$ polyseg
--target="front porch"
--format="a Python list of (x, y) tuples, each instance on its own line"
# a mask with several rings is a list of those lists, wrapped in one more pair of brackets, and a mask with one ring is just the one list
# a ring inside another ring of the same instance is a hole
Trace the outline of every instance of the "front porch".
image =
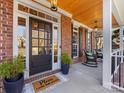
[[(24, 74), (25, 85), (22, 93), (35, 93), (33, 88), (32, 83), (36, 81), (52, 75), (54, 75), (64, 79), (60, 80), (60, 84), (55, 84), (55, 86), (49, 87), (45, 90), (41, 90), (41, 93), (59, 93), (63, 92), (72, 93), (83, 93), (81, 92), (90, 93), (120, 93), (113, 88), (115, 88), (124, 91), (124, 77), (123, 73), (124, 53), (124, 19), (123, 21), (124, 15), (122, 9), (121, 1), (109, 0), (90, 0), (92, 1), (84, 0), (65, 0), (63, 3), (63, 0), (58, 0), (58, 11), (51, 11), (51, 0), (9, 0), (7, 1), (0, 1), (0, 47), (0, 64), (3, 64), (3, 60), (6, 58), (11, 59), (16, 56), (21, 55), (24, 62), (25, 69)], [(61, 57), (63, 53), (67, 53), (73, 61), (70, 67), (70, 71), (69, 75), (62, 75), (60, 71), (62, 67), (61, 64)], [(91, 63), (95, 62), (95, 66), (87, 66), (88, 52), (93, 62), (88, 62)], [(0, 93), (4, 92), (3, 80), (0, 77)], [(100, 61), (97, 62), (98, 54), (99, 51), (102, 56), (100, 56)], [(86, 53), (83, 53), (83, 49)], [(95, 53), (93, 52), (95, 49)], [(87, 63), (84, 65), (82, 64)]]
[[(74, 64), (71, 66), (69, 75), (65, 76), (60, 73), (57, 74), (61, 75), (64, 79), (64, 83), (63, 81), (62, 83), (51, 87), (47, 89), (40, 92), (41, 93), (64, 93), (62, 92), (69, 93), (82, 93), (84, 91), (86, 93), (122, 93), (114, 89), (110, 90), (107, 89), (101, 86), (102, 82), (102, 63), (98, 63), (98, 68), (94, 68), (88, 67), (84, 65), (80, 64), (82, 63), (76, 63), (78, 64)], [(24, 88), (24, 92), (22, 93), (35, 93), (32, 91), (34, 91), (32, 87), (31, 88), (31, 83), (27, 85), (28, 86)]]

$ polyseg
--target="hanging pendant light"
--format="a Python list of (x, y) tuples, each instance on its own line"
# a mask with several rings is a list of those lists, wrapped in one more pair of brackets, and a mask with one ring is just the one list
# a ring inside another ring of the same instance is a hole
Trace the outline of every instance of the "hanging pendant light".
[(51, 0), (51, 10), (53, 11), (57, 11), (58, 9), (57, 4), (57, 0)]
[(94, 31), (98, 31), (98, 23), (97, 25), (98, 21), (96, 19), (94, 22), (95, 26), (94, 27)]

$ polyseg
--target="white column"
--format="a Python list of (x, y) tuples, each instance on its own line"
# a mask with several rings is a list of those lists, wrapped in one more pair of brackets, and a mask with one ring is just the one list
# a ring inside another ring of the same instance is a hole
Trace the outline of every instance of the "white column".
[(122, 52), (123, 49), (123, 27), (121, 27), (120, 30), (120, 48)]
[(104, 42), (103, 45), (104, 43), (103, 48), (103, 85), (106, 89), (107, 88), (111, 89), (111, 60), (112, 46), (111, 37), (112, 39), (112, 0), (103, 0), (103, 38)]
[(121, 57), (121, 63), (123, 63), (123, 27), (121, 27), (120, 30), (120, 45), (121, 55), (120, 53)]

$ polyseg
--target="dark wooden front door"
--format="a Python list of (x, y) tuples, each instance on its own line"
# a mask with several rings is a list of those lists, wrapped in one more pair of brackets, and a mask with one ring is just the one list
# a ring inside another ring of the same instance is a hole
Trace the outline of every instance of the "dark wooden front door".
[(39, 20), (38, 19), (30, 18), (29, 25), (30, 23), (29, 27), (29, 31), (30, 29), (29, 34), (29, 58), (30, 64), (29, 62), (30, 68), (29, 66), (30, 70), (30, 75), (32, 75), (52, 69), (52, 24), (50, 23)]

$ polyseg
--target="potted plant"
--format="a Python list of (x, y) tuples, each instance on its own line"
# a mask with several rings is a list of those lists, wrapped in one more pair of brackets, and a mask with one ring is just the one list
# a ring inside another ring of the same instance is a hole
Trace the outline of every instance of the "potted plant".
[(11, 59), (7, 59), (3, 60), (3, 62), (4, 63), (0, 64), (0, 77), (4, 78), (3, 79), (3, 82), (6, 93), (22, 93), (22, 91), (24, 83), (24, 74), (23, 76), (24, 68), (24, 61), (23, 57), (19, 56), (17, 57), (16, 57), (10, 60)]
[(66, 75), (67, 74), (69, 73), (69, 68), (72, 61), (70, 55), (69, 57), (68, 53), (63, 53), (61, 57), (61, 69), (62, 73)]

